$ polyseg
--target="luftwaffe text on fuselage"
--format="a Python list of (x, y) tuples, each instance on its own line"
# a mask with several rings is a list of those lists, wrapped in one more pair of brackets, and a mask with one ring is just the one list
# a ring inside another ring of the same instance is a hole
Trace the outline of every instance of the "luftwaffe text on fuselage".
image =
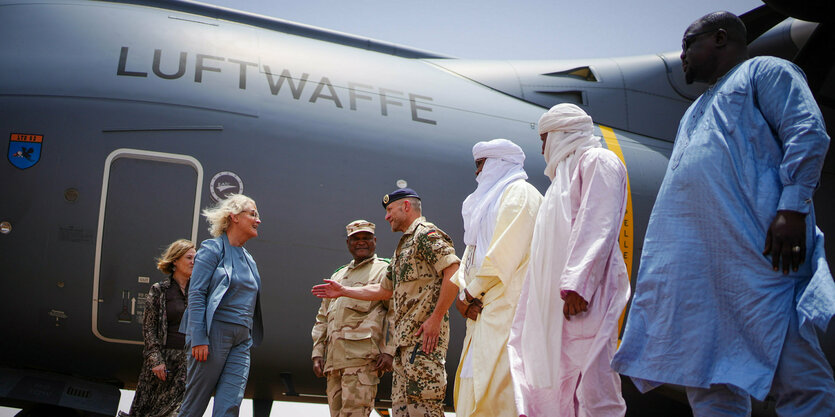
[[(433, 101), (432, 97), (350, 81), (347, 82), (347, 92), (342, 92), (341, 98), (337, 91), (344, 88), (335, 88), (329, 77), (321, 76), (311, 94), (305, 96), (311, 104), (323, 100), (331, 101), (337, 108), (345, 108), (343, 101), (347, 95), (348, 109), (357, 111), (359, 99), (371, 102), (378, 96), (381, 116), (388, 116), (390, 106), (403, 107), (404, 101), (408, 99), (412, 121), (434, 125), (438, 122), (427, 117), (432, 108), (427, 103)], [(271, 94), (277, 97), (286, 81), (293, 99), (301, 100), (310, 77), (310, 73), (303, 73), (299, 76), (293, 76), (289, 69), (278, 70), (268, 65), (264, 64), (259, 68), (259, 64), (231, 58), (195, 53), (194, 66), (194, 83), (202, 83), (205, 72), (239, 71), (238, 88), (247, 91), (248, 83), (248, 68), (259, 69), (259, 74), (264, 74)], [(150, 69), (154, 76), (168, 80), (174, 80), (183, 77), (188, 69), (188, 52), (179, 52), (179, 63), (176, 71), (166, 73), (162, 71), (163, 49), (155, 49)], [(141, 63), (129, 62), (129, 47), (122, 45), (116, 76), (141, 77), (149, 77), (147, 66), (143, 67)]]

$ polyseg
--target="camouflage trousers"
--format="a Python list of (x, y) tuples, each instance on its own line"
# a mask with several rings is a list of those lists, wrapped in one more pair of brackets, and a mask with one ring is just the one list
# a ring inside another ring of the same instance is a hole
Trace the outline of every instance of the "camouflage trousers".
[(373, 409), (379, 380), (377, 372), (374, 368), (374, 362), (363, 366), (331, 370), (327, 375), (327, 394), (331, 417), (368, 417)]
[(447, 377), (445, 366), (446, 349), (439, 347), (431, 354), (427, 355), (420, 351), (415, 354), (413, 363), (409, 363), (416, 346), (400, 346), (395, 354), (393, 364), (394, 370), (392, 388), (392, 409), (394, 417), (443, 417), (443, 405), (447, 384)]

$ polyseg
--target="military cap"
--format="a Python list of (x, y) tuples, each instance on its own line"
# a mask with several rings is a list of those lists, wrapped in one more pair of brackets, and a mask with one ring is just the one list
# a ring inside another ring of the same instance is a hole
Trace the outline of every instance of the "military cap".
[(355, 233), (364, 232), (369, 232), (373, 234), (375, 233), (375, 224), (370, 222), (366, 220), (355, 220), (348, 224), (346, 227), (347, 236), (349, 237)]
[(420, 200), (419, 196), (413, 189), (409, 188), (401, 188), (397, 190), (385, 195), (382, 200), (382, 204), (385, 209), (390, 203), (405, 198), (411, 197), (416, 198)]

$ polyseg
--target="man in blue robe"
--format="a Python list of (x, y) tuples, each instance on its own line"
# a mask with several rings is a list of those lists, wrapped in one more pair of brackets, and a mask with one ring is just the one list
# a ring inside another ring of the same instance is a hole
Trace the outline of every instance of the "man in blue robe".
[(835, 287), (824, 256), (822, 235), (816, 227), (812, 196), (817, 186), (829, 142), (822, 117), (800, 69), (788, 61), (768, 56), (748, 59), (745, 28), (739, 18), (727, 12), (715, 12), (695, 21), (684, 34), (681, 58), (687, 82), (707, 82), (710, 88), (690, 106), (680, 123), (672, 155), (649, 221), (634, 298), (622, 343), (612, 363), (615, 370), (630, 377), (643, 393), (665, 382), (684, 386), (695, 416), (748, 416), (751, 412), (750, 396), (763, 400), (770, 391), (774, 395), (779, 416), (835, 416), (835, 382), (812, 325), (825, 330), (835, 311)]

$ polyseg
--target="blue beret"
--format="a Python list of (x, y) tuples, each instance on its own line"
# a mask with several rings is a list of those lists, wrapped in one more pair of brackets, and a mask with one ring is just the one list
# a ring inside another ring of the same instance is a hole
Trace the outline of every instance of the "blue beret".
[(382, 200), (382, 204), (385, 209), (391, 202), (393, 202), (405, 198), (411, 197), (415, 198), (420, 199), (419, 195), (415, 191), (410, 188), (402, 188), (385, 195)]

